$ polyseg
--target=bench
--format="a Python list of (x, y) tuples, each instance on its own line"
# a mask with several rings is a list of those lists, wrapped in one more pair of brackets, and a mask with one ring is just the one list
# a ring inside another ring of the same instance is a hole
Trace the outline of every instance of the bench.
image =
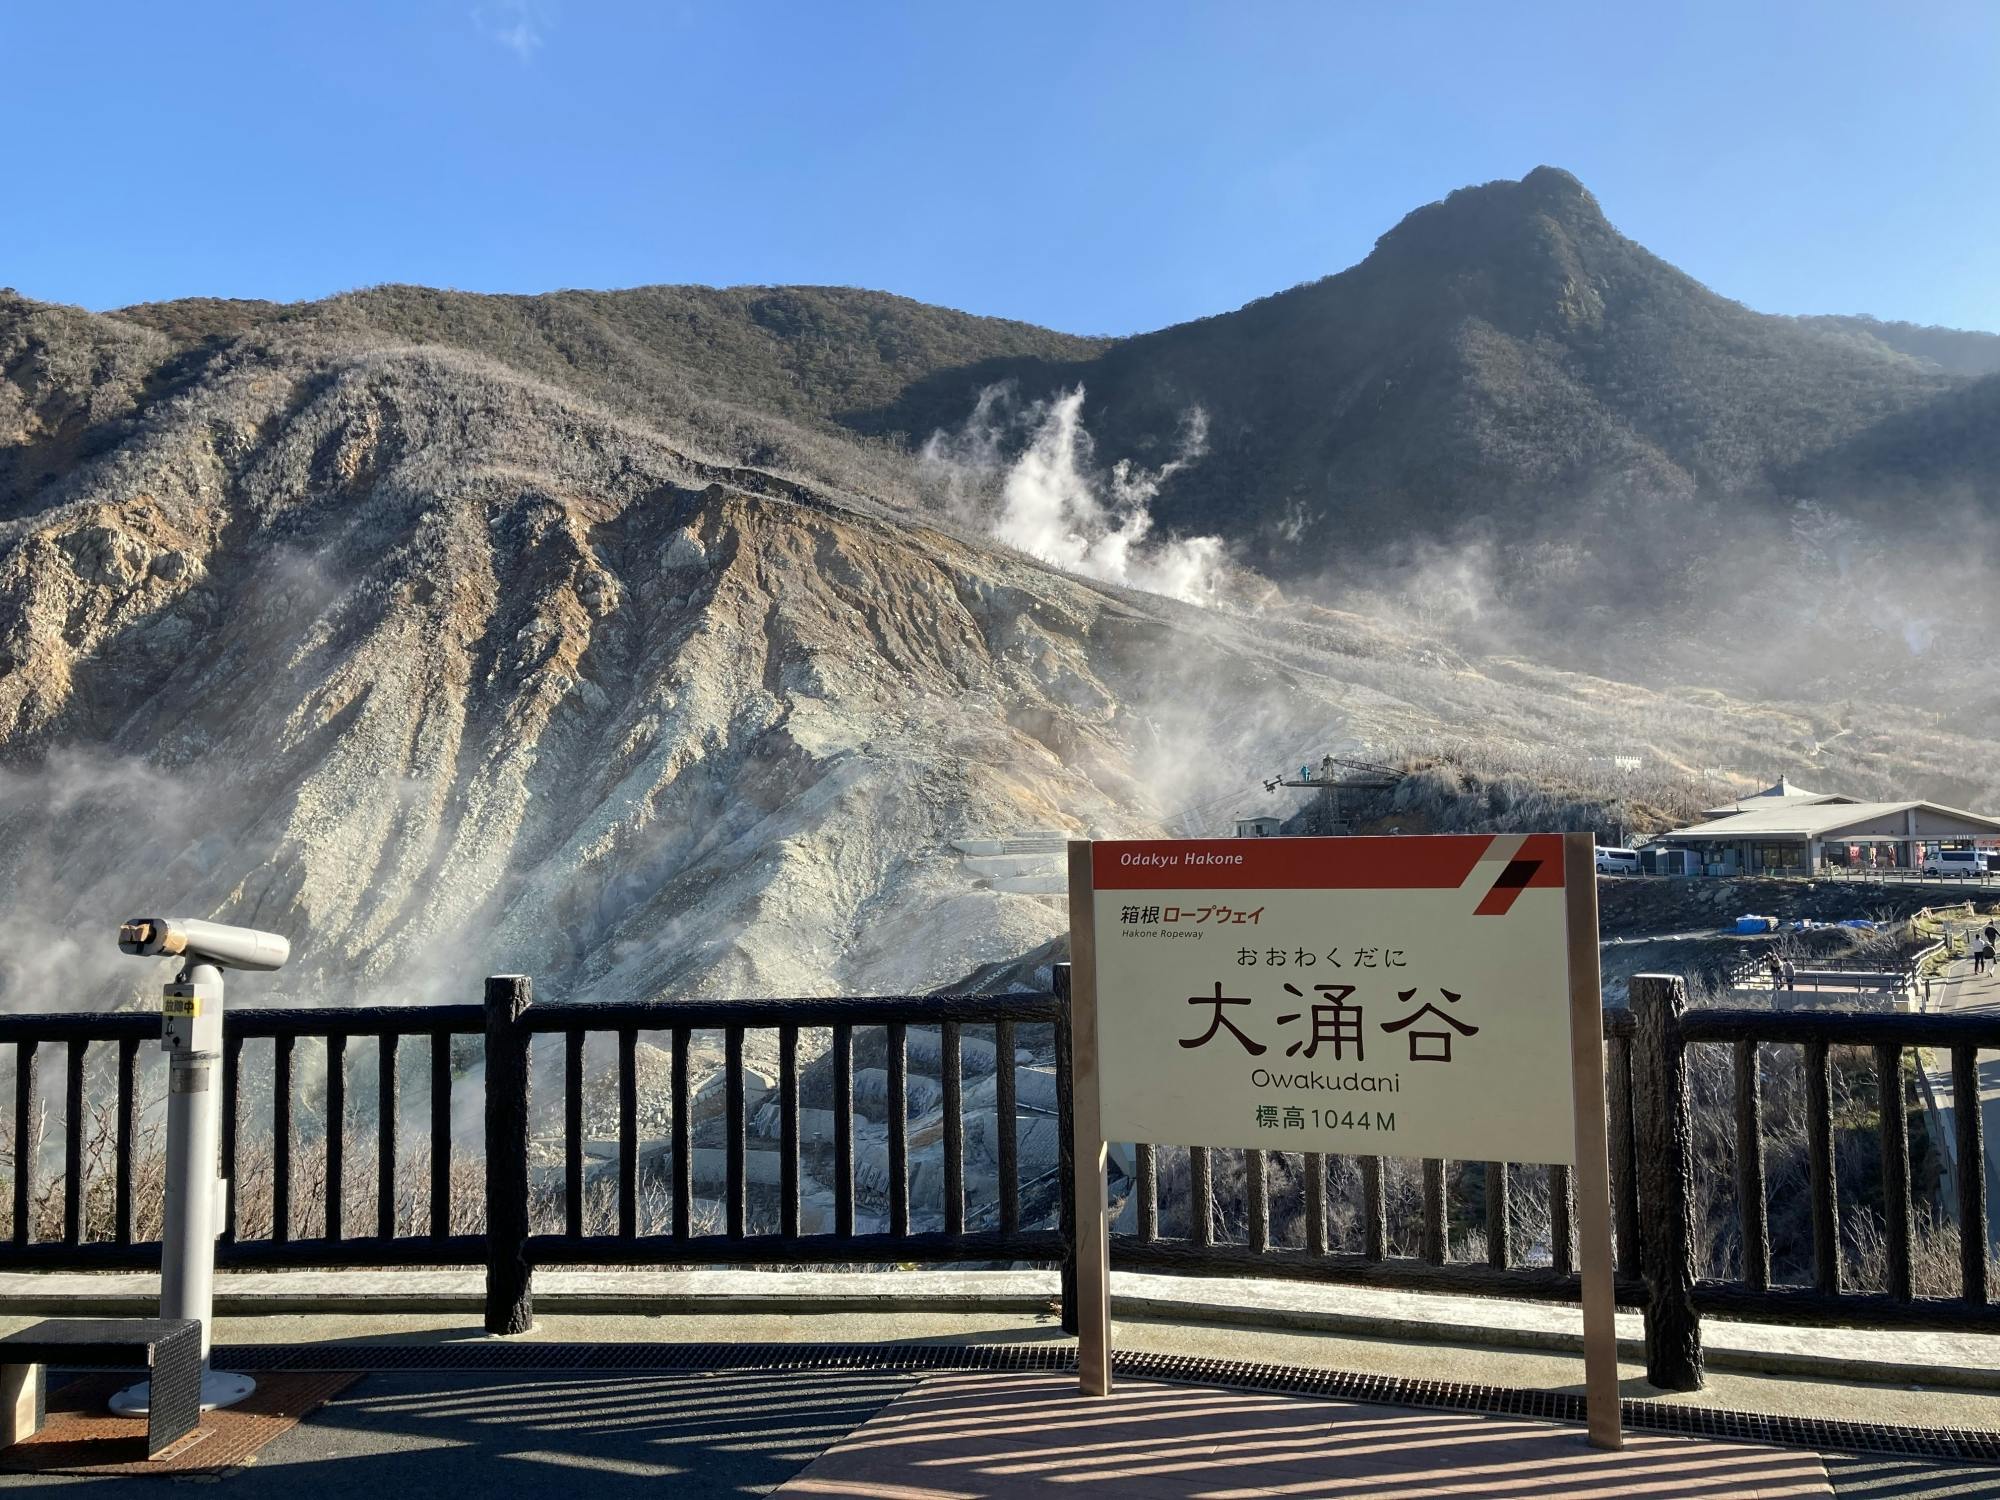
[(150, 1459), (194, 1430), (200, 1419), (202, 1362), (200, 1321), (189, 1319), (69, 1319), (42, 1322), (0, 1339), (0, 1448), (13, 1445), (39, 1432), (45, 1416), (46, 1386), (44, 1366), (146, 1370), (150, 1383), (146, 1456)]

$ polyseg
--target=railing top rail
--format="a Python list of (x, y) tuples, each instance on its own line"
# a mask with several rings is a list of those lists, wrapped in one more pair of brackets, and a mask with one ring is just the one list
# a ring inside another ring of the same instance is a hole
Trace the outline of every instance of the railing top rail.
[(1756, 1041), (1778, 1043), (1826, 1042), (1835, 1045), (1949, 1046), (1964, 1045), (2000, 1049), (2000, 1014), (1924, 1014), (1818, 1010), (1773, 1010), (1703, 1006), (1688, 1009), (1681, 1020), (1681, 1031), (1687, 1042)]
[(551, 1002), (528, 1009), (521, 1023), (530, 1031), (543, 1033), (606, 1030), (721, 1029), (747, 1027), (957, 1023), (979, 1025), (1001, 1021), (1052, 1022), (1060, 1016), (1060, 1001), (1051, 991), (994, 995), (830, 997), (634, 1002)]
[(346, 1007), (330, 1006), (294, 1006), (229, 1010), (224, 1013), (225, 1034), (250, 1037), (349, 1035), (353, 1036), (471, 1034), (485, 1030), (485, 1007), (477, 1004), (451, 1004), (443, 1005)]
[[(224, 1017), (225, 1035), (237, 1038), (462, 1034), (480, 1033), (486, 1024), (482, 1005), (460, 1005), (345, 1007), (294, 1006), (227, 1010)], [(157, 1010), (139, 1009), (117, 1012), (38, 1013), (0, 1015), (0, 1044), (85, 1042), (159, 1038), (161, 1023)]]
[[(852, 1025), (1023, 1022), (1052, 1022), (1060, 1016), (1060, 1003), (1052, 991), (980, 996), (843, 997), (641, 1002), (551, 1002), (530, 1009), (524, 1022), (532, 1032), (557, 1032), (634, 1027), (641, 1029)], [(477, 1034), (485, 1029), (485, 1011), (481, 1005), (454, 1004), (415, 1006), (293, 1006), (233, 1009), (225, 1012), (225, 1034), (239, 1038)], [(0, 1015), (0, 1044), (85, 1042), (158, 1038), (160, 1022), (155, 1010), (139, 1009), (116, 1012), (55, 1012)]]
[(154, 1011), (123, 1012), (27, 1013), (0, 1015), (0, 1044), (27, 1042), (61, 1042), (159, 1038), (161, 1026), (160, 1016)]

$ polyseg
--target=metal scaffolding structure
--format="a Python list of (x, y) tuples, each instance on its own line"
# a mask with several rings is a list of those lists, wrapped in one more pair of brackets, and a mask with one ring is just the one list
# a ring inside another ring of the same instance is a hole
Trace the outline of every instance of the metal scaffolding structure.
[(1370, 762), (1327, 755), (1322, 758), (1316, 772), (1311, 766), (1302, 766), (1297, 779), (1281, 775), (1267, 779), (1264, 784), (1267, 791), (1288, 788), (1313, 791), (1318, 796), (1309, 810), (1309, 832), (1318, 835), (1347, 835), (1353, 831), (1343, 815), (1342, 794), (1392, 789), (1403, 778), (1393, 768)]

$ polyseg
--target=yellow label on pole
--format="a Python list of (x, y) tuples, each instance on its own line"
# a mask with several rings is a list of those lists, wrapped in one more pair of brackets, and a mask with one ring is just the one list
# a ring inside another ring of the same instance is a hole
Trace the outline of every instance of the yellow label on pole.
[(200, 1013), (200, 1000), (197, 994), (179, 994), (167, 990), (163, 993), (162, 1006), (162, 1014), (167, 1017), (182, 1018), (197, 1018)]

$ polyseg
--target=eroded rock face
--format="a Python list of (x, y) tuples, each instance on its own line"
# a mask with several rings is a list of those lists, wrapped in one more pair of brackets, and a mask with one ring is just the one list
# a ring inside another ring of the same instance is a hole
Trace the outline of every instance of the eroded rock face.
[[(890, 459), (857, 449), (850, 488), (697, 454), (676, 437), (460, 350), (270, 328), (180, 349), (149, 330), (0, 296), (0, 892), (14, 939), (0, 948), (0, 1005), (87, 1005), (146, 991), (156, 977), (114, 954), (113, 925), (136, 912), (182, 913), (273, 928), (293, 939), (295, 963), (250, 991), (329, 1001), (472, 997), (485, 972), (529, 972), (544, 997), (919, 992), (1031, 951), (1067, 928), (1064, 901), (1040, 878), (973, 870), (952, 843), (1034, 830), (1113, 836), (1213, 830), (1262, 783), (1342, 735), (1382, 744), (1447, 728), (1534, 744), (1635, 743), (1635, 704), (1665, 743), (1700, 740), (1712, 765), (1797, 736), (1785, 709), (1702, 699), (1661, 714), (1651, 696), (1601, 682), (1436, 652), (1358, 616), (1261, 600), (1262, 613), (1218, 614), (1086, 583), (946, 528), (865, 485)], [(740, 454), (760, 450), (758, 418), (709, 414), (708, 432), (741, 419)], [(836, 440), (815, 438), (819, 473), (841, 467)]]
[(83, 979), (135, 980), (94, 953), (127, 910), (164, 907), (272, 927), (292, 935), (298, 960), (274, 988), (335, 999), (468, 992), (481, 972), (521, 968), (551, 992), (613, 997), (921, 990), (1036, 945), (1066, 924), (1059, 899), (980, 888), (949, 841), (1019, 828), (1148, 831), (1158, 813), (1134, 740), (1133, 684), (1156, 669), (1106, 624), (1145, 610), (1017, 558), (757, 470), (717, 469), (649, 432), (472, 358), (445, 351), (266, 346), (217, 361), (202, 379), (126, 416), (125, 439), (13, 501), (0, 541), (0, 744), (9, 767), (0, 802), (9, 849), (0, 892), (65, 957), (0, 968), (8, 1004), (83, 962)]

